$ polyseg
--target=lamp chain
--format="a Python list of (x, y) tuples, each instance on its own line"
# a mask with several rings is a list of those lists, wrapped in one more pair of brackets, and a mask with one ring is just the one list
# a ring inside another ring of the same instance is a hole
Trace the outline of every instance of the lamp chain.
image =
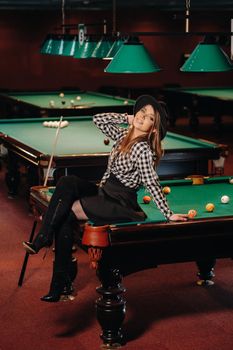
[(191, 0), (185, 0), (186, 9), (185, 18), (185, 32), (188, 33), (189, 31), (189, 22), (190, 10)]
[(62, 29), (64, 35), (65, 33), (65, 0), (62, 0)]
[(116, 32), (116, 0), (113, 0), (112, 4), (113, 8), (113, 24), (112, 29), (114, 35)]

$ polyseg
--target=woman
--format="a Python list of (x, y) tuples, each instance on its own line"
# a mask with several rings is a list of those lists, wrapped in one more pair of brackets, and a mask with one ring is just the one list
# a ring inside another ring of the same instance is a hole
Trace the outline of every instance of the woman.
[[(166, 134), (167, 113), (164, 107), (151, 96), (143, 95), (137, 99), (134, 108), (134, 115), (107, 113), (95, 115), (93, 119), (96, 126), (108, 137), (115, 141), (109, 159), (107, 169), (101, 181), (99, 187), (74, 176), (67, 176), (60, 179), (53, 195), (39, 233), (33, 242), (24, 242), (23, 245), (28, 253), (35, 254), (43, 247), (50, 246), (55, 238), (55, 259), (51, 284), (49, 293), (41, 298), (42, 301), (57, 302), (64, 293), (72, 292), (72, 281), (74, 277), (72, 270), (72, 256), (73, 232), (72, 225), (79, 220), (90, 220), (96, 225), (106, 224), (129, 221), (140, 221), (145, 220), (146, 216), (137, 202), (137, 191), (141, 185), (144, 185), (151, 195), (157, 206), (168, 221), (187, 221), (187, 214), (175, 214), (170, 210), (163, 192), (155, 169), (163, 153), (161, 142)], [(128, 124), (129, 128), (122, 127), (121, 124)]]

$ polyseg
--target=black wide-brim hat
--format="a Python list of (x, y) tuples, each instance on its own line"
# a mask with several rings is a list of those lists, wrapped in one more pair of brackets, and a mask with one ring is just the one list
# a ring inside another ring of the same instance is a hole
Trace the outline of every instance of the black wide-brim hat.
[(165, 103), (161, 101), (157, 101), (153, 96), (147, 95), (140, 95), (142, 96), (138, 97), (134, 106), (134, 112), (133, 110), (134, 115), (141, 109), (145, 106), (147, 105), (151, 105), (154, 109), (158, 111), (160, 115), (160, 137), (161, 141), (166, 135), (167, 131), (168, 115), (168, 111)]

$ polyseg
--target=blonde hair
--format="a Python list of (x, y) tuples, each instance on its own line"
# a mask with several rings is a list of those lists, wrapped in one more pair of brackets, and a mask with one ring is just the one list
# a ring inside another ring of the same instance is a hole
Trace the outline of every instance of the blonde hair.
[[(116, 151), (118, 155), (120, 153), (125, 153), (125, 154), (129, 153), (133, 145), (138, 142), (145, 141), (148, 143), (152, 151), (156, 155), (155, 164), (157, 166), (164, 152), (162, 146), (160, 132), (160, 115), (158, 111), (155, 111), (155, 120), (148, 134), (141, 136), (132, 139), (133, 131), (134, 131), (134, 127), (132, 124), (130, 127), (127, 134), (126, 135), (122, 140), (118, 146)], [(156, 131), (155, 132), (152, 130), (156, 129)]]

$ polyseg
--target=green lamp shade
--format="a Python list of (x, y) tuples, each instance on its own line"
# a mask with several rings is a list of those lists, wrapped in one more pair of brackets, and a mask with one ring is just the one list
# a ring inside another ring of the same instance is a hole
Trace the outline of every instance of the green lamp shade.
[(42, 45), (40, 52), (40, 53), (45, 54), (51, 55), (72, 56), (74, 55), (75, 48), (77, 40), (77, 38), (75, 35), (65, 34), (48, 34)]
[(52, 42), (56, 40), (56, 36), (53, 34), (48, 34), (45, 39), (40, 49), (40, 53), (43, 54), (50, 54), (52, 49), (53, 44), (54, 43)]
[(109, 64), (105, 69), (105, 72), (112, 73), (150, 73), (157, 72), (161, 70), (157, 64), (153, 60), (148, 51), (141, 42), (125, 42), (122, 46)]
[(113, 59), (113, 58), (122, 46), (124, 44), (125, 40), (121, 38), (117, 38), (114, 42), (109, 51), (104, 59)]
[(89, 37), (86, 37), (83, 43), (81, 45), (80, 43), (76, 46), (74, 54), (74, 58), (81, 59), (85, 59), (92, 58), (92, 54), (97, 44), (97, 43), (91, 36), (87, 36)]
[(107, 55), (113, 44), (113, 41), (108, 38), (109, 37), (103, 36), (97, 44), (92, 54), (92, 58), (105, 58)]
[(181, 71), (186, 72), (220, 72), (229, 71), (233, 69), (233, 67), (228, 57), (224, 51), (216, 44), (209, 44), (204, 42), (197, 45), (197, 46), (190, 56), (184, 64), (180, 69)]
[(75, 48), (78, 43), (77, 39), (78, 40), (76, 35), (65, 34), (61, 40), (61, 44), (59, 54), (63, 56), (73, 56), (74, 54)]

